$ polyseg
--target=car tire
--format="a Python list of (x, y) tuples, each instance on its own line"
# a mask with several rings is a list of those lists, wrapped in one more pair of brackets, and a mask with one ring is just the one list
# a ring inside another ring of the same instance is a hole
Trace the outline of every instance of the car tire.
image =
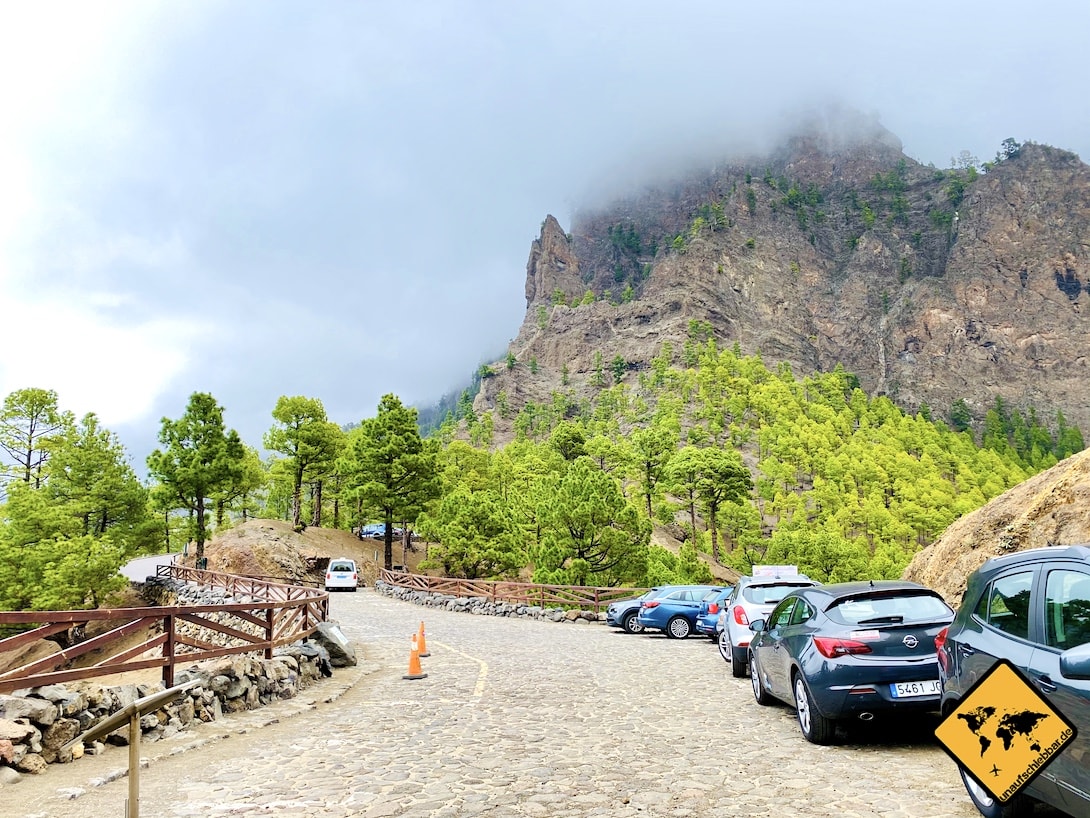
[(1033, 801), (1023, 794), (1017, 794), (1004, 803), (998, 802), (959, 764), (958, 768), (964, 785), (971, 801), (984, 818), (1024, 818), (1033, 814)]
[(638, 621), (638, 612), (630, 612), (623, 617), (622, 622), (623, 629), (626, 633), (635, 634), (643, 632), (644, 628)]
[(812, 696), (801, 673), (795, 673), (793, 686), (797, 719), (804, 737), (812, 743), (819, 745), (827, 745), (832, 743), (835, 731), (835, 723), (818, 712), (814, 704)]
[(665, 631), (667, 636), (674, 639), (683, 639), (689, 636), (692, 631), (692, 624), (683, 616), (675, 616), (668, 621)]
[(773, 697), (766, 691), (760, 680), (759, 670), (755, 661), (751, 654), (748, 659), (749, 673), (752, 688), (755, 699), (758, 704), (764, 706), (770, 706), (774, 701)]
[(732, 648), (732, 676), (735, 678), (743, 678), (747, 676), (748, 662), (747, 650), (744, 648)]
[(732, 653), (730, 639), (726, 629), (718, 634), (717, 644), (720, 653), (725, 662), (730, 663), (732, 659)]

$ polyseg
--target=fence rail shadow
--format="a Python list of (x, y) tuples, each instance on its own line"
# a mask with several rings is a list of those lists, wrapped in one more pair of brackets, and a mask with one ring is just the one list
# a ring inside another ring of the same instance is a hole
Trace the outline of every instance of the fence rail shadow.
[[(170, 578), (220, 591), (242, 601), (207, 605), (165, 606), (66, 611), (0, 611), (0, 628), (35, 626), (0, 641), (0, 660), (9, 658), (38, 640), (64, 634), (57, 653), (15, 664), (0, 675), (0, 692), (161, 667), (164, 687), (173, 687), (176, 666), (228, 655), (261, 651), (268, 660), (276, 647), (296, 642), (312, 634), (328, 617), (328, 595), (324, 590), (174, 565), (160, 565), (156, 577)], [(90, 638), (78, 638), (92, 622), (109, 622), (110, 630)]]

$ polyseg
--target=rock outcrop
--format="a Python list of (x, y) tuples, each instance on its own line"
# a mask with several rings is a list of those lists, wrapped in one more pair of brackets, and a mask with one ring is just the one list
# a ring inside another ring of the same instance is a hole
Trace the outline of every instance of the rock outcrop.
[(961, 600), (968, 575), (990, 557), (1037, 547), (1090, 543), (1090, 449), (1074, 455), (1006, 492), (980, 508), (960, 518), (948, 527), (936, 542), (917, 553), (904, 573), (904, 578), (922, 583), (939, 591), (954, 606)]
[[(492, 409), (501, 390), (512, 409), (560, 390), (587, 397), (596, 366), (622, 356), (630, 371), (644, 369), (668, 341), (678, 357), (695, 323), (707, 324), (721, 347), (737, 343), (744, 354), (759, 353), (769, 367), (786, 361), (800, 375), (844, 366), (870, 394), (886, 394), (910, 412), (926, 403), (942, 418), (956, 401), (963, 399), (978, 423), (998, 396), (1010, 407), (1034, 410), (1050, 423), (1058, 410), (1083, 429), (1090, 429), (1090, 405), (1083, 399), (1090, 368), (1090, 317), (1082, 315), (1090, 295), (1090, 168), (1069, 152), (1035, 144), (1020, 145), (986, 168), (942, 171), (918, 164), (901, 152), (899, 140), (873, 123), (841, 130), (864, 135), (850, 140), (838, 134), (834, 123), (824, 121), (818, 129), (796, 136), (771, 156), (727, 163), (668, 188), (650, 189), (575, 218), (569, 237), (551, 215), (532, 246), (526, 274), (527, 313), (510, 351), (526, 367), (495, 366), (496, 376), (485, 380), (474, 409)], [(509, 432), (501, 421), (495, 430), (499, 441)]]

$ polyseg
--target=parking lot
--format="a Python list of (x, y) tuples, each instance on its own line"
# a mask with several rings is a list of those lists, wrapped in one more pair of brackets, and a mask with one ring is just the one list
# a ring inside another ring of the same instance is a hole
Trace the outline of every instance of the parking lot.
[[(157, 817), (219, 815), (460, 817), (465, 816), (652, 816), (659, 818), (723, 816), (958, 816), (976, 816), (951, 762), (931, 737), (934, 722), (860, 724), (831, 747), (818, 747), (802, 739), (790, 708), (756, 706), (746, 679), (734, 679), (712, 642), (700, 637), (674, 641), (661, 635), (632, 635), (604, 625), (555, 623), (451, 613), (391, 600), (368, 589), (331, 598), (331, 615), (355, 643), (365, 672), (340, 668), (326, 686), (353, 682), (334, 700), (259, 728), (246, 730), (152, 762), (142, 775), (141, 814)], [(51, 770), (37, 780), (4, 789), (4, 802), (22, 807), (12, 814), (48, 818), (76, 815), (98, 818), (123, 814), (126, 780), (90, 787), (86, 775), (106, 762), (94, 758)], [(406, 680), (411, 636), (424, 620), (430, 656), (421, 659), (425, 679)], [(113, 747), (114, 765), (125, 767), (125, 750)], [(66, 800), (61, 790), (82, 790), (76, 801)]]

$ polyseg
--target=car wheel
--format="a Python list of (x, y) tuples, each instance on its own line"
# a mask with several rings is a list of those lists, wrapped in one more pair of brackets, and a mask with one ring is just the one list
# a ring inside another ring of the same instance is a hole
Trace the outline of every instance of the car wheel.
[(735, 678), (744, 678), (747, 674), (747, 667), (748, 661), (747, 650), (744, 648), (732, 648), (732, 676)]
[(684, 616), (674, 616), (667, 624), (666, 633), (670, 638), (679, 639), (683, 639), (689, 636), (692, 630), (692, 625)]
[(1032, 814), (1033, 810), (1033, 801), (1023, 794), (1017, 794), (1004, 803), (998, 802), (962, 767), (958, 765), (959, 772), (967, 792), (974, 805), (984, 818), (1023, 818)]
[(644, 629), (642, 625), (638, 621), (638, 612), (630, 612), (624, 616), (622, 623), (624, 631), (631, 634), (641, 633)]
[(805, 738), (814, 744), (823, 745), (830, 744), (833, 738), (835, 726), (833, 721), (823, 716), (816, 710), (809, 691), (802, 674), (797, 672), (794, 683), (794, 693), (797, 719), (801, 730)]
[(764, 688), (763, 684), (761, 683), (759, 671), (754, 657), (750, 655), (748, 661), (750, 678), (753, 692), (756, 701), (759, 705), (766, 706), (773, 704), (773, 698)]
[(717, 643), (719, 651), (724, 661), (730, 663), (732, 659), (732, 652), (730, 640), (728, 633), (724, 630), (719, 634)]

